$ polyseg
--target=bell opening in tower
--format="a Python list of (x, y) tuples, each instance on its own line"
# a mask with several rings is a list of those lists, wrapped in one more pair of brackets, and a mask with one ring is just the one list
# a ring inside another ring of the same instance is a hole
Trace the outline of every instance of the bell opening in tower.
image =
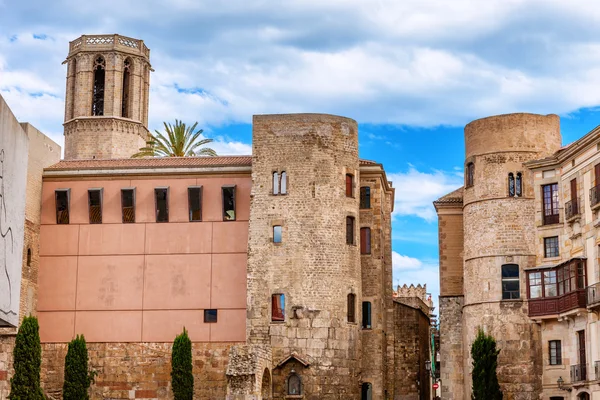
[(124, 61), (123, 79), (122, 96), (122, 118), (131, 118), (130, 113), (129, 101), (130, 84), (130, 80), (131, 82), (130, 75), (131, 61), (129, 58)]
[(94, 82), (92, 96), (93, 94), (92, 105), (92, 116), (104, 116), (104, 100), (105, 78), (105, 61), (103, 57), (100, 56), (96, 58), (94, 68)]

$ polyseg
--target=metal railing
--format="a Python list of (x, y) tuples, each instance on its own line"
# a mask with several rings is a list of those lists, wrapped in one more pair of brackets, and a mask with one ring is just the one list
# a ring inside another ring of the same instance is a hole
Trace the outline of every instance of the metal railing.
[(587, 366), (584, 364), (578, 364), (576, 365), (572, 365), (571, 368), (571, 382), (579, 382), (586, 381), (587, 379)]
[(580, 215), (580, 205), (581, 203), (578, 198), (575, 198), (566, 203), (565, 204), (565, 219), (568, 220)]
[(558, 212), (558, 210), (557, 209), (555, 214), (545, 215), (544, 213), (543, 218), (543, 224), (545, 225), (556, 224), (560, 223), (560, 215)]
[(599, 203), (600, 203), (600, 185), (598, 185), (590, 189), (590, 206), (593, 207)]
[(586, 292), (587, 298), (587, 306), (598, 305), (600, 305), (600, 282), (591, 285), (586, 288), (587, 294)]

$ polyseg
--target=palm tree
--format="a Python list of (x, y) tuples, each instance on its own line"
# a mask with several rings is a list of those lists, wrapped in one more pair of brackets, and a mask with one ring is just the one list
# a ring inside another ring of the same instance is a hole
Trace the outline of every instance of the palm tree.
[(179, 157), (202, 156), (216, 156), (217, 154), (213, 149), (206, 147), (202, 147), (214, 140), (208, 138), (197, 140), (203, 132), (202, 128), (194, 132), (197, 122), (190, 127), (184, 123), (176, 119), (174, 127), (169, 123), (163, 122), (165, 128), (166, 136), (155, 129), (155, 135), (149, 133), (150, 138), (146, 143), (146, 147), (140, 148), (138, 153), (134, 154), (131, 158), (152, 157)]

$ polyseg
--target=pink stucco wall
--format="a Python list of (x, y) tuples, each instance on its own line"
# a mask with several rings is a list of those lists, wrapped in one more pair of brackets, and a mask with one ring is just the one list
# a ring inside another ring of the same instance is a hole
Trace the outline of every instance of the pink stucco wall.
[[(38, 314), (42, 342), (66, 342), (82, 332), (89, 342), (169, 342), (186, 327), (193, 341), (219, 342), (244, 341), (246, 318), (246, 276), (248, 225), (251, 181), (250, 175), (187, 178), (157, 176), (137, 179), (75, 180), (44, 180), (42, 198)], [(55, 189), (71, 188), (70, 225), (57, 225), (54, 195)], [(103, 224), (89, 225), (87, 192), (89, 188), (103, 188)], [(121, 188), (136, 187), (136, 223), (121, 224)], [(154, 188), (169, 186), (169, 223), (155, 223)], [(203, 186), (202, 222), (188, 222), (188, 186)], [(225, 185), (236, 185), (236, 221), (222, 221), (221, 188)], [(218, 309), (218, 323), (204, 323), (204, 309)]]

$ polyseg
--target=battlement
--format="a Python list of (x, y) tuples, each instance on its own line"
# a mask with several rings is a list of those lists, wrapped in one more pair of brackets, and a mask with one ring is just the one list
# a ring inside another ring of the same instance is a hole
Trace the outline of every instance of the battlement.
[(143, 40), (136, 39), (116, 34), (110, 35), (83, 35), (69, 43), (69, 57), (79, 52), (91, 52), (118, 51), (138, 55), (149, 59), (150, 55), (150, 49), (144, 44)]

